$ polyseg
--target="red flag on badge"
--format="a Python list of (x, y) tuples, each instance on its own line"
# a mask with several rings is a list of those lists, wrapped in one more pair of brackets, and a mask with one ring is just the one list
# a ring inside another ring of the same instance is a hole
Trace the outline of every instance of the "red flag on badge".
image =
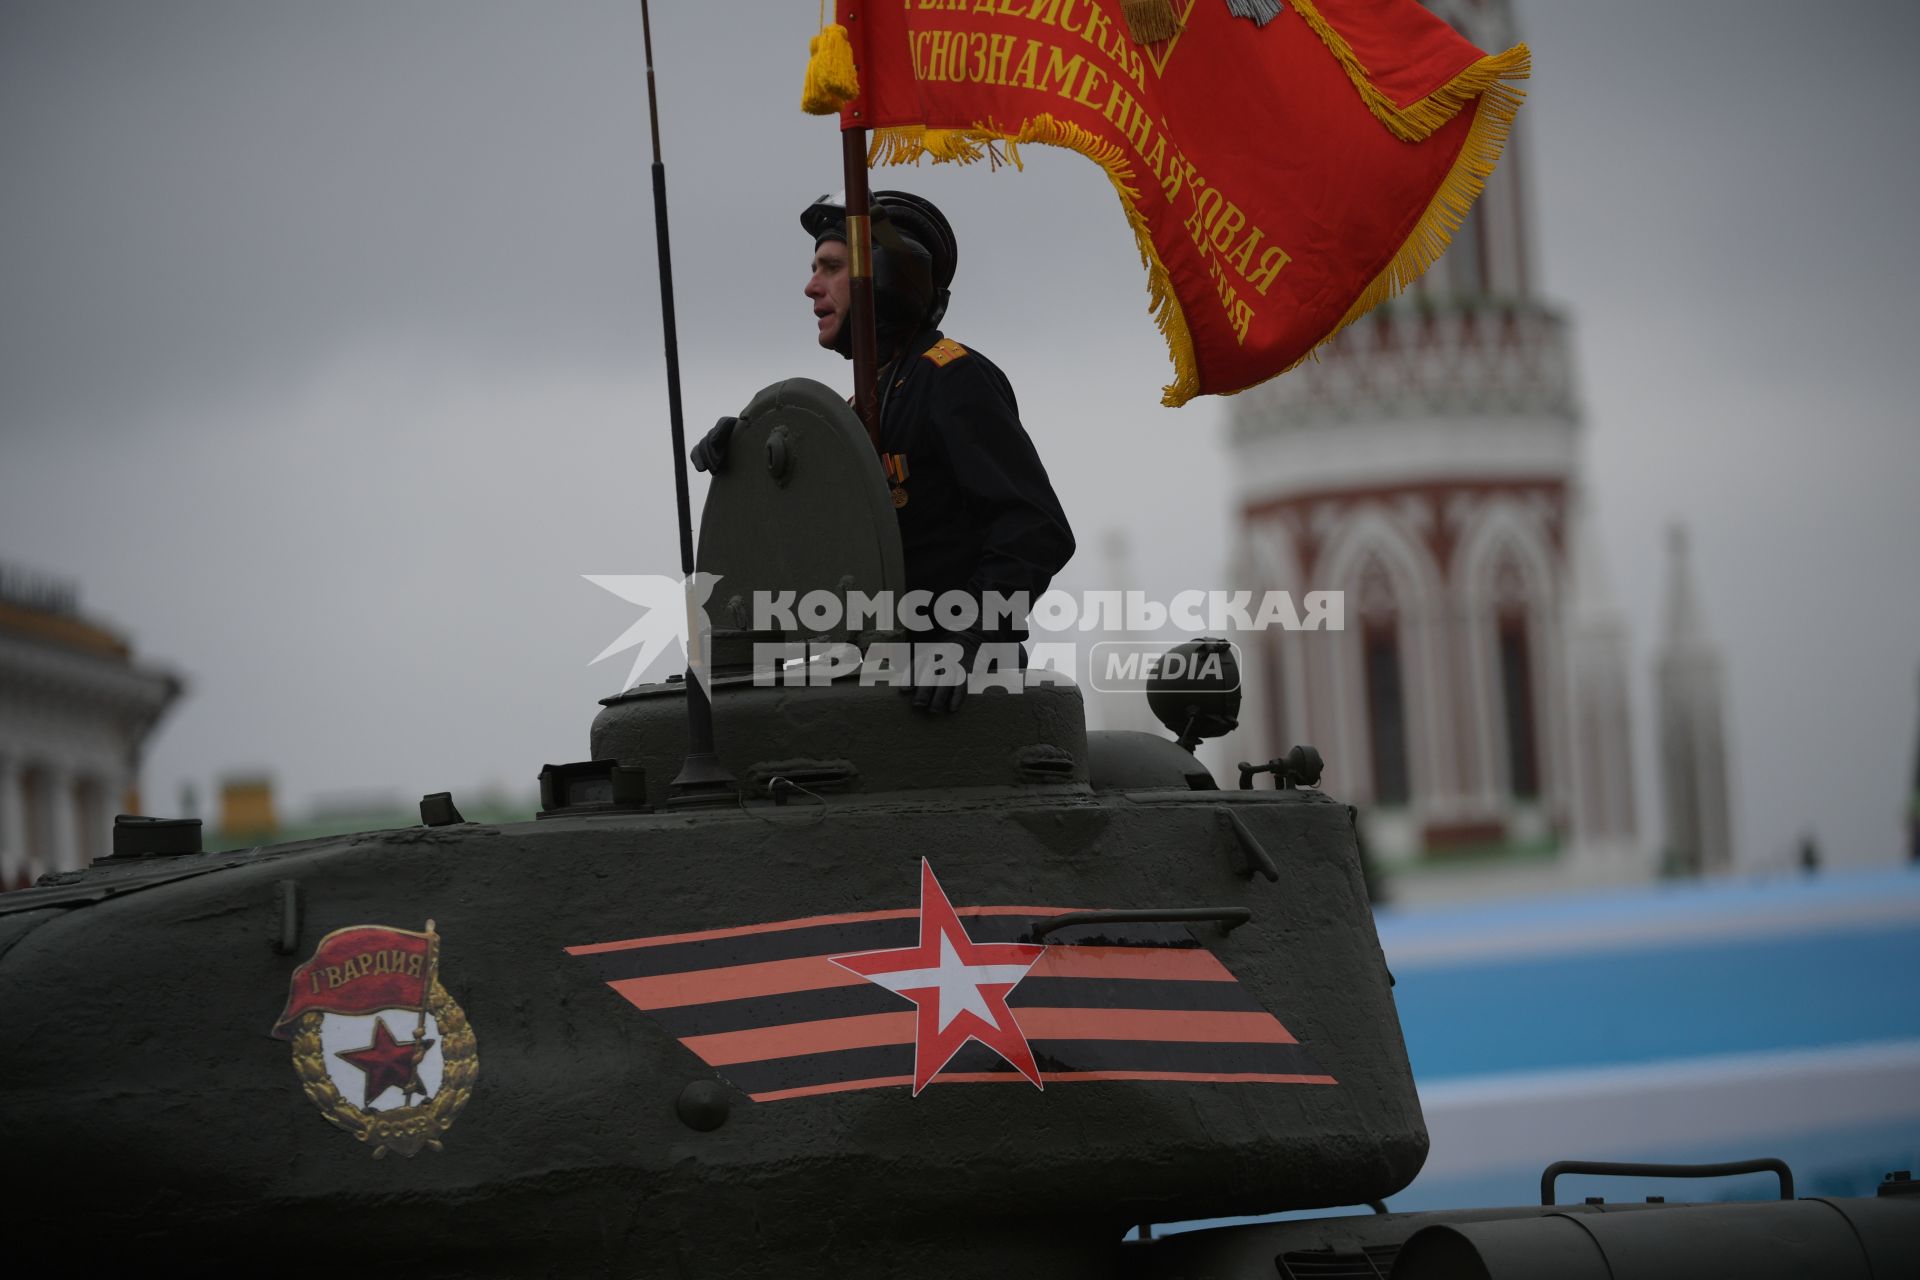
[(837, 0), (837, 23), (815, 38), (802, 105), (819, 114), (839, 109), (843, 128), (872, 129), (870, 163), (1004, 159), (1019, 165), (1021, 144), (1039, 142), (1073, 149), (1101, 166), (1113, 183), (1147, 269), (1151, 311), (1168, 342), (1176, 371), (1162, 402), (1176, 407), (1196, 395), (1237, 392), (1290, 369), (1353, 320), (1415, 280), (1445, 249), (1497, 161), (1522, 95), (1509, 82), (1527, 77), (1530, 57), (1524, 44), (1489, 57), (1413, 0), (868, 0)]
[(291, 977), (289, 1000), (271, 1032), (276, 1038), (290, 1039), (292, 1024), (309, 1012), (362, 1015), (390, 1009), (423, 1010), (433, 983), (437, 935), (430, 931), (416, 932), (379, 926), (356, 926), (331, 932), (321, 940), (311, 958), (296, 969)]

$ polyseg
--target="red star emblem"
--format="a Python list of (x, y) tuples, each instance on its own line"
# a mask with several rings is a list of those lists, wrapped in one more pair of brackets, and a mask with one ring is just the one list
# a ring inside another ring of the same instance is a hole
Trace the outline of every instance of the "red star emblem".
[(969, 1040), (976, 1040), (996, 1052), (1037, 1087), (1043, 1087), (1031, 1047), (1007, 1003), (1008, 995), (1046, 951), (1044, 944), (975, 944), (969, 937), (926, 860), (922, 860), (919, 942), (915, 947), (833, 956), (830, 961), (911, 1001), (917, 1008), (913, 1094), (917, 1095)]
[(408, 1095), (428, 1092), (417, 1078), (419, 1064), (434, 1044), (434, 1040), (396, 1041), (382, 1018), (377, 1018), (373, 1041), (368, 1047), (357, 1050), (339, 1052), (335, 1055), (361, 1070), (366, 1075), (362, 1107), (367, 1107), (388, 1088), (398, 1086)]

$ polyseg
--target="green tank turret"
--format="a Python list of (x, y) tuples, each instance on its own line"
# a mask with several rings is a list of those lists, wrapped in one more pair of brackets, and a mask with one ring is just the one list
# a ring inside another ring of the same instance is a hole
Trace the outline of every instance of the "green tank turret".
[[(827, 388), (797, 379), (764, 390), (742, 412), (731, 465), (708, 491), (698, 568), (719, 578), (709, 601), (714, 756), (737, 786), (675, 785), (689, 742), (684, 679), (606, 698), (581, 762), (545, 767), (539, 818), (505, 827), (462, 822), (454, 796), (427, 797), (422, 826), (231, 853), (200, 853), (191, 827), (124, 820), (111, 858), (0, 899), (0, 1122), (8, 1203), (28, 1210), (13, 1238), (31, 1273), (148, 1267), (405, 1276), (1261, 1276), (1313, 1274), (1283, 1260), (1404, 1257), (1394, 1276), (1609, 1274), (1577, 1252), (1596, 1240), (1620, 1277), (1716, 1212), (1672, 1207), (1590, 1221), (1538, 1209), (1327, 1219), (1121, 1243), (1138, 1224), (1362, 1204), (1394, 1195), (1418, 1174), (1428, 1143), (1357, 856), (1352, 810), (1318, 791), (1319, 757), (1305, 748), (1222, 789), (1189, 748), (1233, 719), (1227, 689), (1155, 690), (1179, 739), (1087, 732), (1077, 688), (1037, 678), (980, 693), (949, 718), (914, 714), (894, 689), (861, 679), (861, 663), (890, 637), (842, 620), (794, 632), (753, 616), (753, 592), (898, 593), (904, 580), (890, 500), (861, 425)], [(1843, 1220), (1877, 1267), (1914, 1255), (1920, 1200), (1892, 1196), (1700, 1226), (1696, 1241), (1775, 1232), (1838, 1251)]]

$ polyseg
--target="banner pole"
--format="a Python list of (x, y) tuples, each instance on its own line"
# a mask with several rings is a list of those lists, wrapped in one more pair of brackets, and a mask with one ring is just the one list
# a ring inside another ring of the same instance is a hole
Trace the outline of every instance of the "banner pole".
[(867, 129), (861, 125), (842, 130), (847, 249), (849, 257), (849, 314), (847, 320), (853, 327), (851, 344), (854, 374), (854, 407), (877, 453), (880, 449), (881, 428), (876, 389), (878, 369), (867, 155)]

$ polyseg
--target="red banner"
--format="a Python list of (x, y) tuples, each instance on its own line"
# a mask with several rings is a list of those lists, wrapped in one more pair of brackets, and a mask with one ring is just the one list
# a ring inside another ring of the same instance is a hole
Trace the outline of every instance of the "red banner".
[(1151, 311), (1168, 341), (1176, 370), (1164, 403), (1241, 390), (1287, 370), (1350, 322), (1412, 281), (1438, 257), (1494, 167), (1521, 96), (1508, 82), (1528, 74), (1525, 46), (1489, 58), (1414, 0), (1290, 0), (1264, 25), (1235, 14), (1224, 0), (1166, 0), (1171, 37), (1139, 44), (1122, 11), (1141, 1), (1121, 0), (839, 0), (837, 16), (850, 34), (859, 93), (841, 112), (842, 126), (871, 129), (873, 163), (979, 159), (996, 152), (1018, 165), (1021, 144), (1038, 142), (1070, 148), (1101, 164), (1116, 188), (1147, 268)]
[(309, 1011), (361, 1015), (388, 1009), (424, 1009), (433, 975), (435, 935), (376, 926), (357, 926), (332, 932), (322, 939), (311, 958), (292, 973), (289, 999), (271, 1034), (281, 1039), (291, 1038), (291, 1025)]

